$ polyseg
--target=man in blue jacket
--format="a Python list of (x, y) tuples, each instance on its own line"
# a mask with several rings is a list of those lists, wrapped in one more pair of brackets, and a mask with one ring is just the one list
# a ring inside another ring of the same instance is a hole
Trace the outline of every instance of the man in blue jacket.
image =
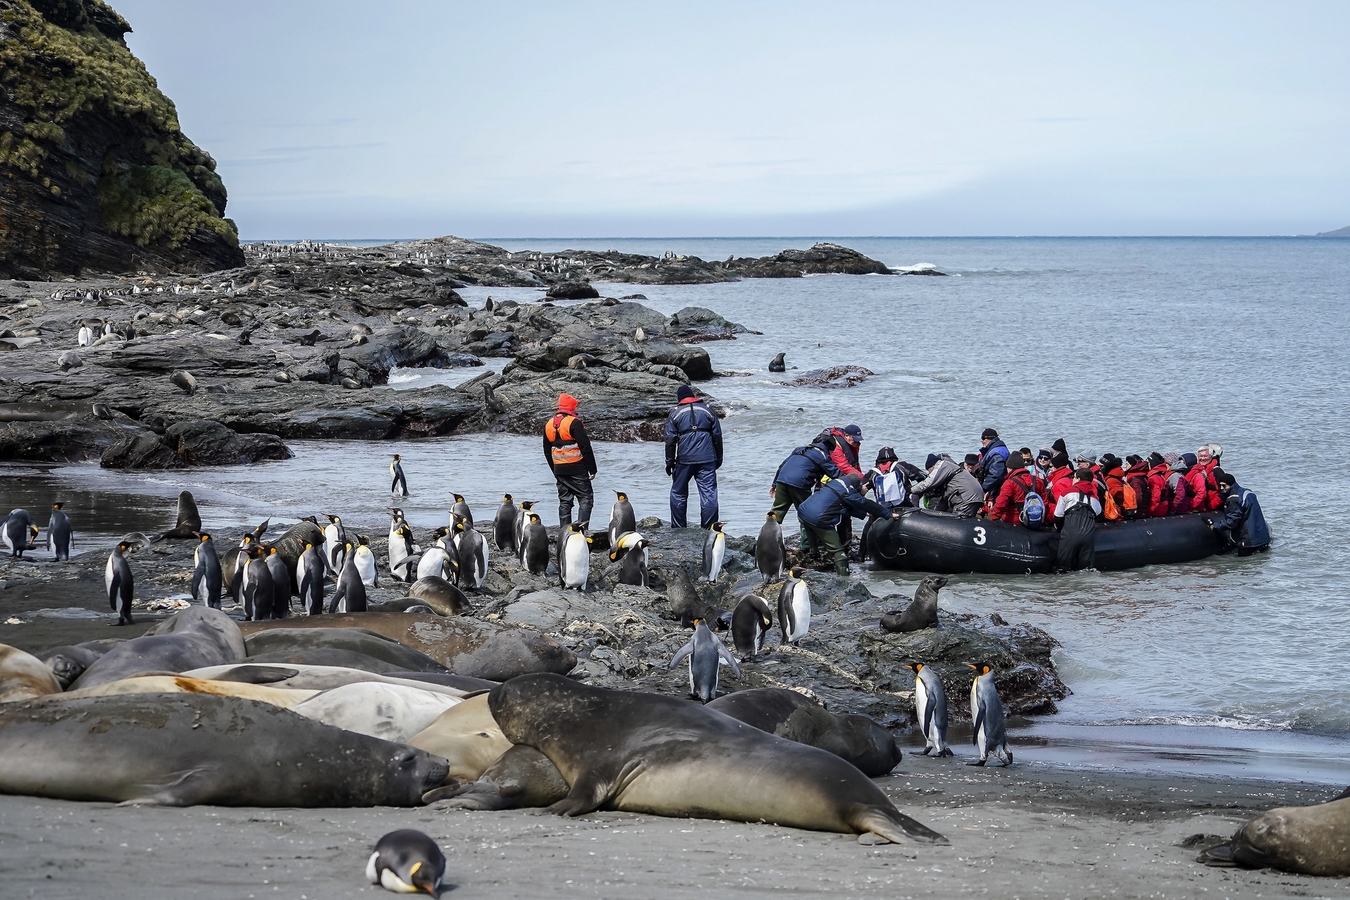
[(899, 512), (893, 512), (864, 496), (861, 489), (862, 478), (852, 473), (840, 479), (831, 479), (799, 507), (799, 518), (815, 539), (833, 554), (836, 571), (841, 576), (848, 576), (847, 553), (836, 530), (844, 515), (859, 518), (871, 515), (883, 518), (899, 518)]
[(986, 500), (996, 498), (1007, 473), (1007, 460), (1010, 452), (996, 430), (991, 427), (983, 430), (981, 437), (981, 450), (978, 456), (978, 462), (972, 474), (979, 480)]
[[(796, 506), (801, 519), (801, 505), (812, 496), (812, 490), (822, 477), (837, 478), (843, 477), (831, 457), (831, 447), (824, 443), (814, 443), (809, 445), (797, 447), (779, 466), (769, 493), (774, 499), (771, 514), (781, 524), (790, 508)], [(803, 524), (800, 529), (799, 546), (803, 553), (810, 554), (815, 552), (816, 546), (808, 529)]]
[(1237, 484), (1234, 476), (1225, 472), (1216, 476), (1217, 487), (1224, 498), (1223, 517), (1214, 521), (1212, 527), (1227, 539), (1232, 547), (1236, 545), (1239, 557), (1269, 550), (1270, 534), (1257, 497), (1252, 491), (1242, 488)]
[(723, 463), (722, 431), (717, 416), (695, 393), (689, 385), (681, 385), (677, 391), (677, 405), (669, 413), (664, 432), (666, 451), (666, 474), (673, 478), (670, 496), (671, 528), (687, 528), (688, 487), (691, 479), (695, 481), (699, 492), (701, 528), (708, 529), (718, 521), (718, 507), (716, 471)]

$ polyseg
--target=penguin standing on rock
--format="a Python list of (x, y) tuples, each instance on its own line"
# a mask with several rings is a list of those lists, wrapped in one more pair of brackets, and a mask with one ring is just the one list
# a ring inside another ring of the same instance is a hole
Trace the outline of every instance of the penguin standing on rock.
[(486, 541), (478, 532), (461, 519), (455, 524), (457, 546), (460, 564), (459, 573), (460, 587), (466, 590), (480, 591), (485, 584), (489, 553)]
[(619, 562), (619, 574), (618, 583), (627, 585), (647, 587), (649, 583), (649, 577), (646, 548), (649, 542), (639, 535), (637, 540), (631, 546)]
[(347, 538), (340, 517), (332, 514), (325, 514), (330, 524), (324, 527), (325, 543), (325, 560), (330, 570), (335, 573), (341, 572), (345, 559)]
[(452, 494), (455, 500), (455, 504), (451, 507), (451, 527), (457, 518), (465, 522), (467, 528), (473, 528), (474, 524), (473, 516), (471, 510), (464, 497), (458, 494)]
[(243, 570), (242, 587), (246, 621), (258, 621), (271, 619), (275, 592), (270, 571), (267, 566), (265, 550), (255, 543), (250, 543), (247, 550), (247, 559)]
[(134, 584), (134, 579), (129, 565), (123, 554), (132, 547), (129, 543), (121, 542), (111, 551), (105, 569), (105, 585), (111, 608), (120, 614), (116, 625), (132, 625), (131, 607)]
[(354, 557), (354, 546), (349, 543), (345, 545), (345, 562), (339, 574), (337, 587), (329, 601), (328, 613), (337, 613), (364, 612), (367, 608), (367, 598), (364, 584), (361, 579)]
[(408, 490), (404, 473), (401, 464), (401, 456), (398, 454), (393, 454), (389, 468), (391, 477), (391, 493), (398, 494), (404, 497), (408, 496)]
[(946, 740), (948, 721), (947, 699), (941, 680), (932, 667), (920, 662), (904, 662), (905, 667), (915, 672), (915, 699), (916, 713), (921, 731), (927, 741), (923, 755), (933, 754), (937, 757), (948, 757), (954, 755)]
[(808, 633), (811, 615), (810, 591), (805, 581), (801, 580), (805, 570), (795, 567), (790, 572), (780, 591), (778, 603), (779, 622), (782, 635), (781, 644), (794, 644)]
[(612, 507), (611, 518), (608, 529), (611, 549), (616, 547), (620, 536), (626, 533), (636, 531), (636, 522), (635, 515), (626, 493), (615, 490), (616, 500)]
[(493, 536), (496, 547), (499, 551), (515, 554), (519, 552), (516, 523), (518, 516), (518, 511), (511, 494), (503, 495), (503, 500), (494, 518)]
[(369, 539), (363, 535), (357, 535), (357, 544), (353, 551), (353, 561), (363, 585), (377, 587), (377, 569), (375, 557), (369, 546)]
[(297, 562), (297, 580), (301, 603), (310, 616), (323, 613), (323, 602), (325, 583), (326, 566), (319, 548), (312, 543), (307, 541), (303, 552)]
[(515, 528), (516, 534), (517, 553), (521, 552), (519, 548), (523, 545), (525, 529), (529, 522), (529, 517), (532, 513), (532, 508), (538, 501), (524, 501), (519, 504), (517, 515)]
[(547, 531), (538, 514), (528, 511), (528, 521), (524, 528), (519, 553), (522, 563), (531, 575), (544, 575), (547, 569), (549, 554), (549, 540)]
[(289, 572), (284, 560), (278, 553), (276, 546), (267, 548), (265, 560), (272, 586), (272, 604), (271, 611), (273, 619), (282, 619), (289, 617), (291, 596), (291, 581)]
[(734, 676), (739, 679), (740, 673), (738, 664), (721, 640), (714, 635), (703, 619), (696, 619), (694, 633), (690, 641), (675, 654), (670, 665), (672, 669), (685, 659), (689, 659), (690, 681), (690, 694), (705, 704), (716, 697), (720, 663), (725, 662), (731, 666)]
[(575, 588), (585, 592), (589, 578), (590, 550), (591, 539), (585, 534), (585, 523), (574, 522), (559, 536), (558, 549), (558, 564), (560, 581), (563, 588)]
[(30, 513), (24, 509), (14, 509), (4, 521), (0, 534), (6, 548), (10, 551), (12, 556), (21, 559), (24, 552), (33, 549), (32, 540), (38, 532), (38, 528), (34, 523)]
[(760, 571), (764, 585), (781, 577), (787, 553), (781, 526), (771, 511), (766, 516), (766, 520), (757, 538), (754, 550), (756, 567)]
[(396, 581), (409, 582), (415, 581), (412, 575), (415, 558), (416, 546), (413, 542), (412, 529), (404, 522), (400, 522), (391, 530), (388, 547), (390, 568), (393, 577)]
[(757, 595), (749, 594), (741, 599), (733, 612), (731, 628), (734, 648), (741, 656), (742, 660), (755, 658), (762, 650), (772, 623), (772, 616), (767, 602)]
[(709, 582), (716, 582), (720, 574), (725, 557), (726, 547), (726, 537), (723, 531), (724, 523), (716, 522), (711, 527), (704, 543), (702, 559), (702, 577)]
[(434, 576), (449, 581), (454, 581), (457, 577), (457, 567), (442, 544), (438, 543), (428, 548), (420, 557), (416, 571), (418, 579)]
[(68, 518), (62, 510), (63, 502), (54, 503), (47, 531), (47, 547), (56, 560), (69, 560), (72, 544), (72, 529)]
[(219, 557), (209, 533), (198, 533), (199, 542), (194, 551), (194, 568), (191, 586), (191, 595), (199, 602), (212, 608), (220, 609), (223, 579)]
[(1012, 765), (1013, 757), (1007, 745), (1006, 726), (1002, 702), (994, 682), (993, 668), (988, 663), (977, 665), (966, 663), (977, 673), (971, 688), (971, 710), (973, 725), (972, 741), (979, 754), (979, 759), (966, 765), (984, 766), (991, 754), (997, 756), (1005, 767)]
[(249, 549), (254, 542), (252, 534), (245, 534), (238, 547), (235, 559), (230, 587), (233, 603), (238, 605), (244, 602), (243, 597), (244, 575), (249, 557)]
[(380, 839), (368, 862), (365, 875), (371, 883), (397, 893), (416, 893), (425, 892), (436, 898), (444, 878), (447, 865), (445, 857), (435, 842), (424, 833), (411, 829), (402, 829), (387, 834)]

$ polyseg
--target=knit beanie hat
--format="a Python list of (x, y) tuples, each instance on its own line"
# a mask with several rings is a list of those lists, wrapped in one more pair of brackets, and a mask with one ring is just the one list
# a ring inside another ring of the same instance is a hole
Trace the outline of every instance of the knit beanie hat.
[(1063, 454), (1066, 458), (1068, 457), (1067, 446), (1063, 438), (1058, 438), (1053, 442), (1052, 447), (1055, 450)]
[(983, 430), (981, 437), (982, 440), (987, 439), (996, 439), (1000, 436), (996, 429), (991, 427)]
[(1009, 454), (1006, 464), (1008, 469), (1012, 470), (1026, 467), (1026, 461), (1024, 455), (1019, 451), (1014, 451)]
[(938, 455), (931, 453), (926, 457), (925, 469), (931, 469), (938, 461)]
[(559, 411), (570, 414), (575, 412), (578, 406), (578, 399), (568, 393), (561, 393), (558, 399), (558, 407)]
[(1188, 468), (1194, 467), (1198, 462), (1198, 458), (1196, 454), (1190, 452), (1182, 454), (1182, 460)]
[(696, 395), (694, 390), (688, 385), (683, 384), (678, 387), (676, 392), (677, 400), (682, 401), (686, 399), (694, 398)]
[(1150, 454), (1147, 459), (1148, 464), (1151, 468), (1163, 465), (1166, 461), (1164, 457), (1159, 453), (1155, 451)]
[(1131, 467), (1144, 460), (1143, 458), (1137, 454), (1129, 454), (1126, 458), (1126, 463)]
[(1060, 468), (1069, 466), (1070, 462), (1068, 454), (1061, 450), (1057, 450), (1051, 458), (1051, 465), (1055, 468)]

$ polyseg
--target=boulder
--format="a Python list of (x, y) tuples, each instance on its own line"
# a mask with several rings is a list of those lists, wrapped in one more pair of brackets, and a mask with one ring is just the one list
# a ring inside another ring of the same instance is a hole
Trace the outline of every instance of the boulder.
[(278, 436), (267, 434), (239, 434), (218, 422), (203, 420), (186, 420), (171, 425), (162, 437), (151, 432), (123, 439), (107, 449), (100, 458), (100, 467), (121, 469), (185, 468), (197, 466), (235, 465), (290, 458), (294, 455)]
[(574, 300), (599, 298), (600, 294), (595, 288), (588, 283), (582, 282), (565, 282), (551, 285), (546, 292), (546, 296), (551, 299)]
[(876, 374), (862, 366), (845, 365), (807, 371), (783, 383), (793, 387), (805, 387), (842, 388), (853, 387)]

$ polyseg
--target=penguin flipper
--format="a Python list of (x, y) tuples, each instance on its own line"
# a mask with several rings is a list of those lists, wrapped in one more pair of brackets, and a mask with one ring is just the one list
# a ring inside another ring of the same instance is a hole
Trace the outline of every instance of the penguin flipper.
[(120, 573), (115, 570), (108, 586), (110, 609), (117, 610), (117, 598), (119, 594), (122, 580)]
[(202, 567), (197, 567), (194, 572), (191, 584), (190, 593), (194, 599), (201, 599), (199, 595), (199, 590), (204, 579), (205, 574)]
[(977, 713), (973, 724), (972, 735), (972, 745), (979, 747), (979, 735), (985, 720), (985, 712), (982, 706)]
[(729, 664), (732, 669), (734, 675), (738, 680), (740, 677), (740, 671), (739, 666), (735, 658), (727, 649), (720, 639), (717, 640), (717, 648), (720, 658)]
[(692, 639), (678, 651), (672, 659), (669, 668), (673, 669), (681, 662), (692, 655), (694, 648), (695, 647)]

